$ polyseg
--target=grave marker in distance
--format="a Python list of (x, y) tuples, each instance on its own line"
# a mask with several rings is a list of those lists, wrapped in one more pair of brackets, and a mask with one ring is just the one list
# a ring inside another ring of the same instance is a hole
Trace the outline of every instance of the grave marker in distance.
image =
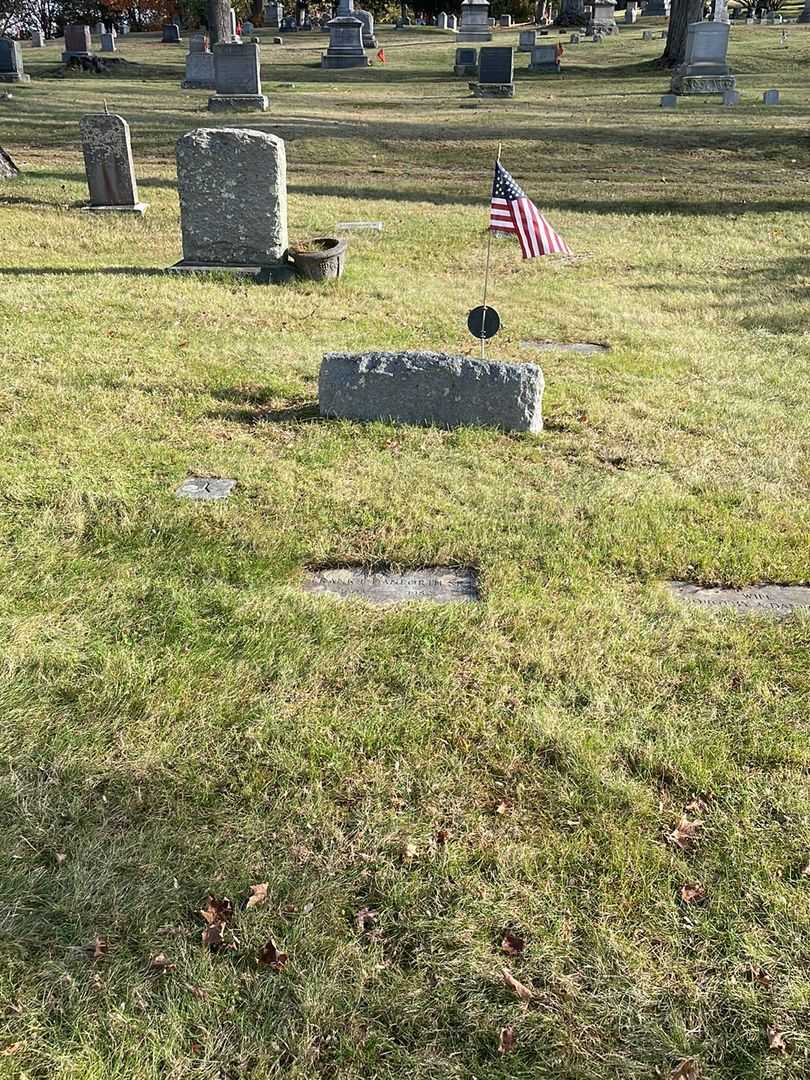
[(260, 46), (255, 43), (228, 42), (215, 44), (213, 50), (214, 63), (215, 95), (208, 100), (208, 110), (213, 112), (226, 111), (267, 111), (269, 98), (261, 93), (260, 64)]
[(478, 83), (472, 85), (474, 95), (478, 97), (514, 97), (514, 49), (510, 46), (491, 46), (480, 49), (478, 62), (479, 66)]
[(139, 200), (131, 147), (129, 124), (120, 115), (107, 113), (93, 113), (80, 118), (80, 128), (86, 175), (90, 194), (90, 203), (84, 210), (100, 212), (107, 211), (127, 212), (143, 215), (148, 205)]
[(25, 83), (30, 82), (30, 75), (25, 75), (21, 47), (19, 41), (3, 37), (0, 40), (0, 83)]

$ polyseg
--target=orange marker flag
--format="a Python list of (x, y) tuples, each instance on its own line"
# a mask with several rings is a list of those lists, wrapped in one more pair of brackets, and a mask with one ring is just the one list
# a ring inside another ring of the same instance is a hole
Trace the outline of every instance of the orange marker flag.
[(386, 59), (384, 49), (380, 48), (376, 55), (376, 57), (382, 64), (386, 64)]

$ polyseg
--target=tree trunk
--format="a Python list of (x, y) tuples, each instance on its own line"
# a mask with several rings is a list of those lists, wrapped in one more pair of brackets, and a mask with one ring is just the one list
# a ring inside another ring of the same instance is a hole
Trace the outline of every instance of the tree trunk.
[(219, 42), (226, 43), (231, 40), (230, 13), (230, 5), (229, 0), (207, 0), (207, 10), (208, 34), (211, 45)]
[(689, 24), (702, 21), (703, 11), (703, 0), (672, 0), (670, 14), (666, 47), (660, 61), (664, 67), (674, 67), (684, 62), (687, 37), (687, 28)]

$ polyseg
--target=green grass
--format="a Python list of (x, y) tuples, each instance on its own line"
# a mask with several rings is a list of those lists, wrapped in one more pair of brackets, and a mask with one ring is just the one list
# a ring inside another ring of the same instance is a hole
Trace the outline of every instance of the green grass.
[[(735, 27), (731, 56), (745, 98), (735, 110), (706, 99), (661, 114), (660, 42), (643, 43), (638, 26), (613, 41), (567, 49), (560, 80), (518, 74), (515, 101), (466, 110), (466, 82), (450, 76), (453, 44), (439, 34), (382, 32), (389, 65), (342, 75), (314, 67), (323, 37), (264, 48), (271, 112), (243, 119), (287, 140), (291, 238), (327, 233), (339, 219), (383, 219), (383, 235), (353, 235), (342, 282), (274, 288), (160, 274), (181, 255), (172, 145), (181, 133), (210, 123), (203, 94), (178, 90), (184, 50), (129, 37), (119, 44), (134, 66), (111, 78), (54, 78), (57, 48), (24, 54), (33, 82), (0, 105), (0, 140), (25, 171), (2, 189), (0, 444), (0, 752), (0, 1076), (34, 1080), (250, 1080), (267, 1077), (648, 1080), (694, 1055), (705, 1080), (800, 1080), (810, 1069), (808, 734), (810, 618), (750, 619), (679, 608), (662, 588), (667, 577), (729, 584), (810, 580), (809, 278), (810, 36)], [(538, 359), (520, 343), (532, 337), (610, 342), (605, 355), (544, 354), (546, 431), (537, 436), (308, 421), (321, 354), (332, 349), (429, 347), (476, 354), (464, 320), (480, 296), (491, 163), (500, 141), (505, 163), (581, 257), (570, 263), (522, 262), (513, 240), (493, 244), (493, 293), (504, 327), (491, 354), (518, 362)], [(309, 563), (473, 564), (481, 573), (483, 604), (382, 610), (303, 595), (298, 582)], [(75, 210), (86, 196), (76, 122), (104, 100), (130, 120), (146, 219), (112, 221)], [(214, 955), (201, 944), (197, 911), (209, 891), (238, 899), (266, 880), (270, 902), (237, 918), (238, 949)], [(195, 506), (172, 497), (186, 474), (236, 476), (240, 487), (225, 504)], [(706, 803), (698, 845), (681, 853), (664, 839), (695, 795)], [(271, 934), (290, 957), (282, 973), (256, 966), (255, 955)], [(497, 946), (506, 925), (526, 934), (525, 955), (510, 961)], [(525, 1007), (501, 983), (505, 963), (535, 994)], [(684, 882), (702, 882), (708, 902), (687, 908), (678, 898)], [(359, 932), (353, 917), (364, 906), (379, 912), (372, 932)], [(768, 1052), (767, 1026), (786, 1032), (787, 1053)], [(516, 1051), (498, 1055), (499, 1029), (515, 1025)], [(149, 957), (164, 951), (175, 970), (150, 974)], [(98, 935), (110, 946), (96, 962), (83, 951)], [(758, 103), (769, 86), (783, 91), (778, 110)], [(771, 973), (769, 989), (746, 977), (751, 964)]]

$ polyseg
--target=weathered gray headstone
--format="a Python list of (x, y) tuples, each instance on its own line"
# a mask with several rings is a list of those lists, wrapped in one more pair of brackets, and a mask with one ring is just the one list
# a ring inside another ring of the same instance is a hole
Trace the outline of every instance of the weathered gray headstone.
[(195, 34), (190, 38), (189, 51), (186, 56), (185, 65), (185, 77), (181, 85), (181, 89), (215, 89), (214, 66), (214, 59), (213, 54), (208, 47), (208, 38), (203, 34)]
[(80, 128), (86, 175), (90, 194), (90, 203), (85, 209), (95, 211), (116, 211), (143, 214), (147, 206), (139, 200), (131, 147), (129, 125), (120, 115), (106, 113), (95, 113), (81, 116)]
[(117, 51), (116, 42), (116, 34), (105, 32), (100, 35), (101, 52), (112, 53)]
[(510, 14), (505, 13), (500, 15), (500, 26), (503, 28), (511, 28), (512, 24), (512, 18)]
[(478, 83), (473, 90), (475, 96), (486, 96), (509, 97), (514, 96), (514, 49), (510, 46), (492, 46), (480, 49), (478, 60), (479, 71), (478, 78)]
[(45, 33), (41, 30), (34, 30), (31, 34), (31, 48), (43, 48), (45, 45)]
[(271, 3), (265, 5), (264, 12), (264, 25), (268, 28), (276, 28), (280, 27), (283, 19), (283, 5), (280, 3)]
[(260, 66), (260, 46), (256, 43), (216, 43), (213, 49), (215, 86), (216, 94), (208, 100), (208, 111), (267, 111), (268, 99), (261, 91)]
[(534, 73), (553, 73), (558, 74), (560, 70), (560, 50), (556, 44), (535, 45), (532, 50), (531, 59), (528, 70)]
[(183, 259), (176, 269), (222, 269), (259, 275), (262, 270), (284, 265), (288, 245), (286, 165), (285, 143), (280, 138), (262, 131), (235, 128), (213, 129), (199, 128), (179, 138), (176, 147), (178, 188), (180, 201)]
[(677, 95), (671, 93), (662, 95), (660, 101), (660, 107), (664, 109), (676, 109), (678, 104), (678, 99)]
[(454, 75), (473, 76), (478, 75), (478, 52), (475, 48), (465, 47), (456, 49), (455, 56)]
[(628, 0), (626, 7), (624, 18), (625, 24), (634, 25), (640, 14), (638, 2), (635, 0)]
[(653, 32), (649, 30), (644, 30), (642, 34), (642, 40), (646, 42), (653, 40)]
[(519, 38), (518, 51), (523, 52), (530, 53), (536, 44), (537, 32), (532, 30), (524, 30), (519, 32)]
[(774, 106), (779, 104), (780, 100), (780, 90), (772, 89), (770, 90), (766, 90), (763, 94), (763, 103), (767, 106)]
[(587, 25), (587, 34), (608, 34), (619, 33), (615, 18), (616, 0), (593, 0), (591, 15)]
[(162, 33), (162, 43), (178, 44), (182, 40), (179, 26), (173, 22), (168, 24), (164, 25)]
[(687, 29), (685, 62), (673, 70), (671, 90), (678, 94), (722, 94), (736, 89), (736, 78), (731, 74), (727, 61), (727, 55), (730, 27), (728, 23), (716, 22), (691, 23)]
[(493, 39), (488, 17), (489, 7), (489, 0), (463, 0), (461, 7), (461, 19), (457, 40), (465, 42), (487, 42)]
[(328, 69), (343, 69), (370, 66), (370, 61), (363, 48), (363, 23), (353, 14), (348, 16), (339, 16), (328, 23), (330, 39), (327, 51), (321, 55), (321, 67)]
[(458, 31), (458, 19), (456, 15), (450, 14), (448, 17), (447, 29), (453, 31)]
[(64, 49), (61, 59), (65, 62), (75, 58), (92, 58), (90, 29), (88, 25), (78, 24), (70, 24), (65, 27), (64, 36)]
[(463, 357), (425, 352), (388, 353), (370, 352), (361, 354), (327, 353), (321, 364), (319, 380), (319, 406), (321, 415), (368, 421), (380, 420), (401, 423), (450, 427), (462, 425), (492, 426), (515, 431), (539, 431), (542, 427), (543, 374), (538, 366), (481, 361)]
[(755, 585), (739, 589), (727, 588), (705, 588), (686, 582), (669, 582), (670, 592), (678, 599), (710, 608), (729, 608), (743, 614), (761, 614), (779, 617), (785, 617), (797, 610), (810, 608), (810, 587), (797, 585), (791, 586), (772, 584)]
[(21, 47), (18, 41), (3, 37), (0, 41), (0, 83), (21, 83), (30, 82), (30, 76), (24, 73), (24, 68)]
[(727, 90), (723, 92), (723, 104), (726, 106), (735, 106), (739, 104), (741, 99), (741, 96), (739, 92), (735, 90)]
[(669, 16), (670, 12), (670, 0), (648, 0), (647, 5), (644, 12), (645, 16), (657, 16), (655, 17)]
[(443, 30), (447, 30), (448, 26), (448, 16), (446, 12), (443, 11), (438, 13), (437, 20), (437, 25), (438, 29)]
[(248, 37), (252, 36), (254, 32), (254, 24), (249, 20), (245, 20), (242, 26), (242, 34)]
[(352, 13), (354, 17), (360, 20), (362, 24), (362, 41), (364, 49), (378, 48), (378, 43), (374, 29), (374, 18), (371, 12), (361, 9), (355, 9)]
[(304, 591), (316, 595), (330, 595), (340, 599), (358, 599), (385, 606), (416, 601), (430, 601), (439, 603), (474, 602), (480, 599), (476, 575), (473, 570), (448, 567), (429, 567), (405, 571), (386, 570), (374, 571), (356, 567), (335, 567), (307, 572), (303, 587)]
[(237, 485), (237, 480), (206, 477), (191, 477), (184, 481), (176, 490), (175, 495), (179, 498), (186, 498), (197, 501), (217, 501), (227, 498)]

